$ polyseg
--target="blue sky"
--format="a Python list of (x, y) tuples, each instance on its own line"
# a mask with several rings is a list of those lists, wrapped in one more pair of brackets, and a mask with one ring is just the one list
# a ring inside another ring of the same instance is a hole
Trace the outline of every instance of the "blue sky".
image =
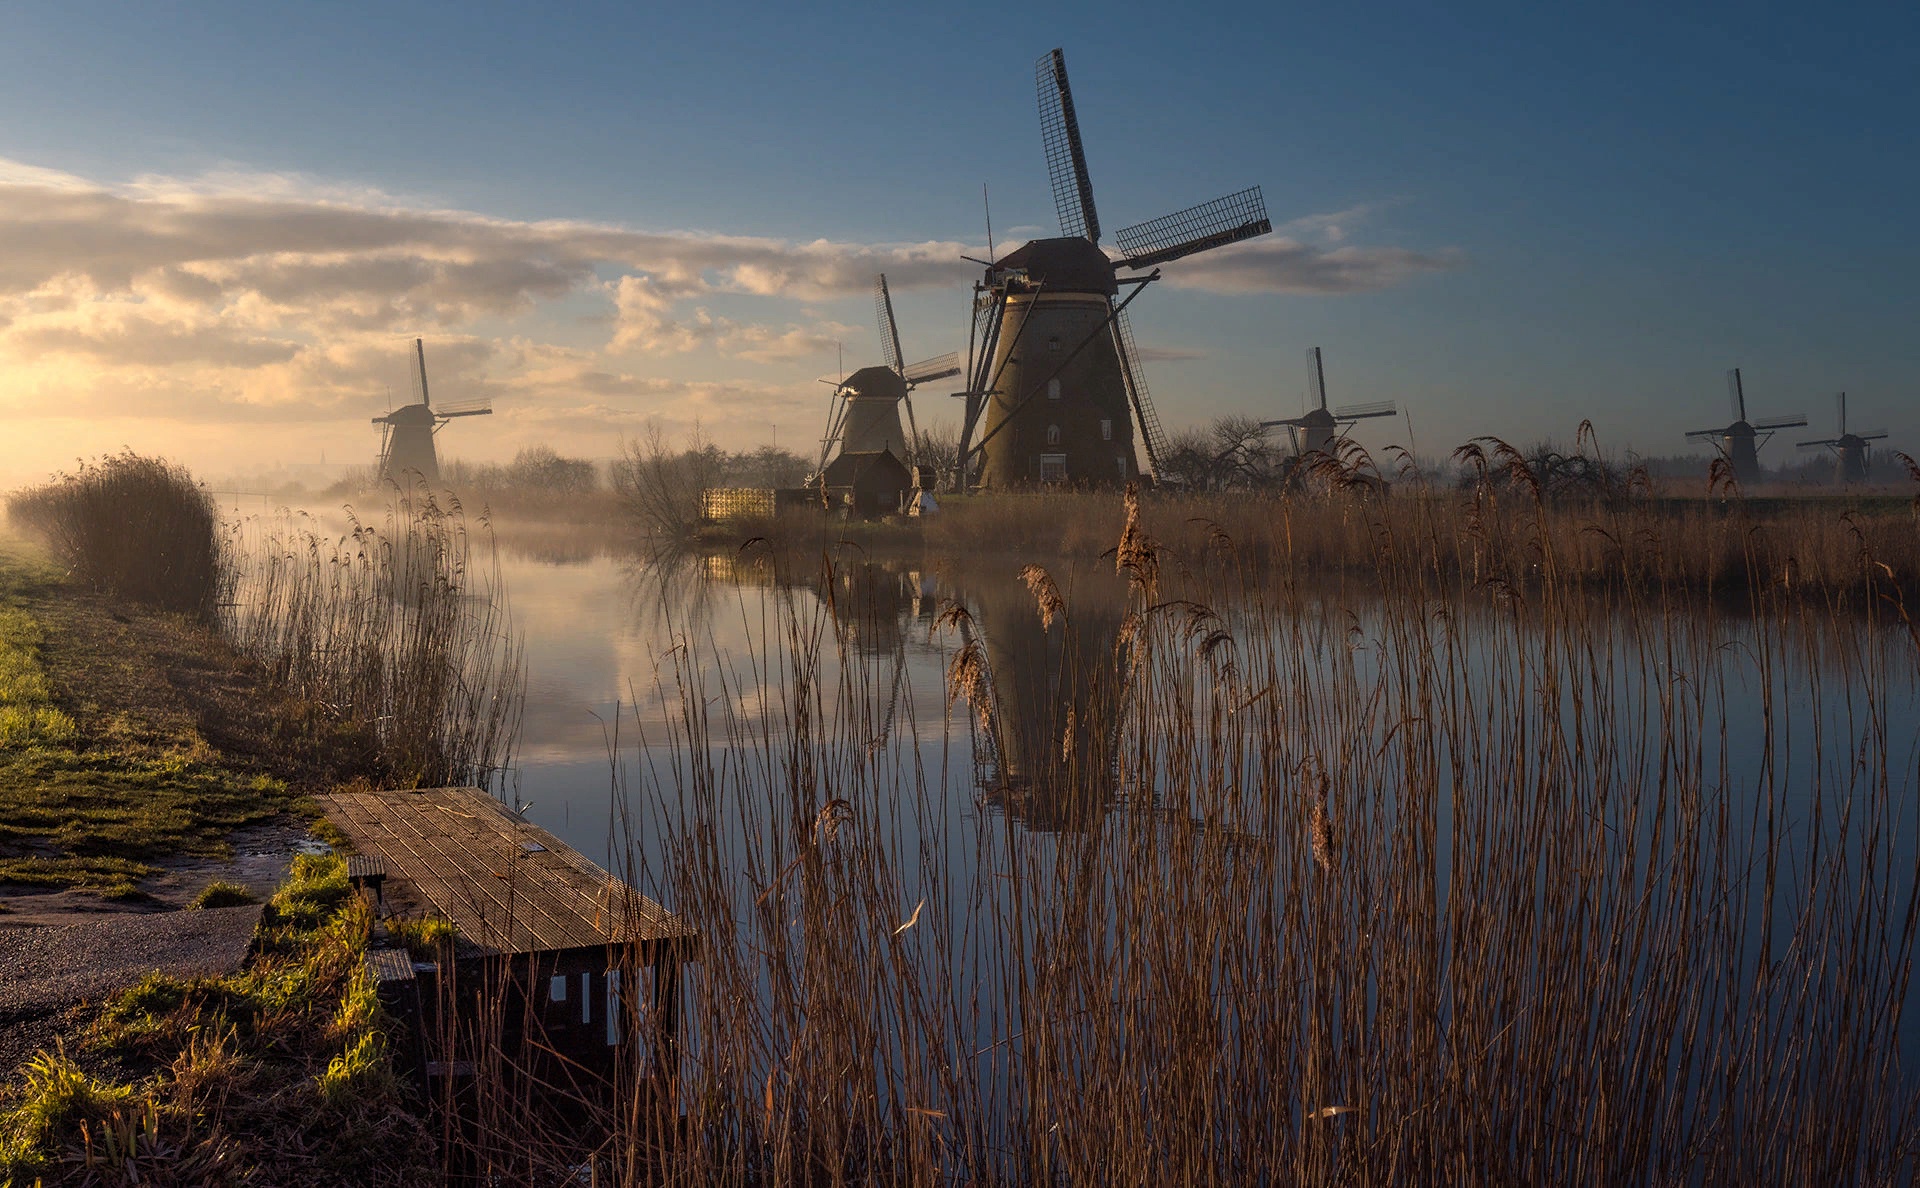
[[(984, 243), (981, 184), (989, 185), (998, 244), (1054, 229), (1033, 101), (1034, 58), (1065, 47), (1103, 221), (1110, 230), (1257, 182), (1292, 256), (1267, 258), (1252, 290), (1181, 261), (1133, 309), (1163, 420), (1177, 426), (1231, 412), (1297, 411), (1308, 346), (1323, 346), (1335, 400), (1398, 399), (1430, 454), (1477, 433), (1564, 438), (1588, 415), (1607, 443), (1657, 454), (1684, 450), (1679, 434), (1721, 417), (1724, 369), (1741, 365), (1755, 413), (1809, 411), (1821, 428), (1835, 390), (1848, 389), (1854, 414), (1920, 446), (1914, 197), (1920, 10), (1904, 7), (1618, 7), (1574, 17), (1531, 6), (1234, 9), (1107, 5), (925, 10), (736, 6), (245, 5), (119, 6), (62, 3), (0, 9), (0, 172), (29, 195), (0, 215), (0, 254), (70, 230), (73, 265), (0, 272), (0, 398), (66, 452), (154, 444), (205, 466), (275, 425), (274, 461), (362, 451), (415, 332), (448, 367), (446, 386), (492, 395), (501, 415), (449, 451), (499, 457), (535, 439), (601, 455), (650, 418), (676, 429), (697, 418), (725, 445), (816, 433), (838, 340), (855, 367), (875, 353), (869, 301), (850, 278), (871, 261), (894, 276), (909, 355), (963, 348), (969, 267), (938, 263)], [(679, 255), (568, 247), (563, 275), (494, 283), (547, 265), (546, 246), (426, 248), (485, 265), (424, 276), (396, 309), (378, 289), (412, 248), (301, 236), (303, 204), (405, 217), (453, 211), (464, 227), (606, 227), (681, 238), (693, 272), (668, 285)], [(168, 236), (187, 214), (212, 219), (214, 248), (128, 249), (133, 236)], [(82, 235), (95, 189), (125, 208)], [(1367, 425), (1369, 444), (1406, 439), (1406, 420)], [(748, 273), (716, 244), (756, 243)], [(43, 461), (16, 445), (13, 470)], [(270, 221), (273, 234), (219, 238)]]

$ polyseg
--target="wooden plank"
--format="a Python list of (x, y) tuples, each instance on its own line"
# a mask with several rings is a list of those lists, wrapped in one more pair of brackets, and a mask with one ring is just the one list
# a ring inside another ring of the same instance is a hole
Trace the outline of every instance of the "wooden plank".
[(366, 803), (363, 795), (362, 810), (376, 815), (399, 859), (423, 894), (471, 940), (492, 948), (521, 951), (554, 947), (555, 924), (537, 904), (517, 903), (511, 893), (502, 891), (493, 872), (503, 865), (497, 855), (472, 844), (481, 839), (467, 830), (455, 835), (457, 823), (428, 817), (435, 806), (427, 799), (416, 805), (406, 801)]
[(393, 807), (363, 793), (331, 798), (343, 809), (341, 825), (358, 842), (371, 844), (381, 850), (396, 872), (395, 878), (411, 883), (438, 913), (447, 917), (468, 940), (488, 948), (513, 951), (520, 948), (512, 934), (511, 914), (499, 903), (489, 912), (477, 902), (472, 880), (415, 850), (420, 834), (410, 813), (389, 811)]
[(394, 881), (409, 884), (434, 910), (447, 917), (469, 942), (491, 949), (517, 952), (592, 947), (624, 942), (691, 938), (693, 933), (653, 901), (626, 885), (548, 832), (521, 819), (480, 789), (466, 788), (379, 792), (343, 792), (320, 798), (341, 828), (365, 850), (378, 851)]

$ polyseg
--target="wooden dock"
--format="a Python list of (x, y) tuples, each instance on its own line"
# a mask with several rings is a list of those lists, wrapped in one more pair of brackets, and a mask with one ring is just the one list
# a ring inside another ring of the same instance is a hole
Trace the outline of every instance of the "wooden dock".
[[(453, 923), (459, 938), (452, 962), (415, 964), (376, 952), (372, 964), (383, 989), (412, 971), (423, 983), (397, 995), (414, 1002), (425, 1069), (471, 1068), (477, 1052), (525, 1049), (564, 1057), (572, 1066), (613, 1070), (623, 1065), (672, 1073), (676, 1056), (679, 965), (695, 958), (697, 935), (689, 926), (549, 833), (521, 819), (480, 788), (339, 792), (317, 798), (329, 818), (351, 839), (357, 852), (348, 870), (353, 883), (398, 915), (435, 915)], [(471, 1031), (476, 1020), (491, 1017), (484, 1002), (504, 989), (523, 1009), (491, 1036)], [(432, 1037), (465, 1033), (460, 1052)], [(451, 1008), (464, 1022), (449, 1031), (444, 1013)]]
[(449, 920), (467, 942), (489, 953), (505, 954), (587, 949), (635, 942), (649, 949), (690, 945), (695, 934), (647, 897), (623, 883), (548, 832), (523, 820), (477, 787), (437, 789), (349, 792), (317, 797), (329, 818), (347, 834), (361, 854), (381, 858), (401, 900), (414, 899), (420, 908)]

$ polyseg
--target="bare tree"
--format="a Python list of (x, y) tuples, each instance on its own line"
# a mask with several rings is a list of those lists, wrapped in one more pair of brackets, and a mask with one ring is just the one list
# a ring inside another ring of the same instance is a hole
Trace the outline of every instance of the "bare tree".
[(720, 484), (725, 471), (725, 456), (710, 442), (697, 422), (689, 432), (685, 448), (674, 451), (658, 423), (649, 423), (641, 439), (624, 441), (611, 467), (612, 485), (629, 515), (648, 534), (661, 537), (684, 538), (693, 535), (701, 520), (703, 490)]

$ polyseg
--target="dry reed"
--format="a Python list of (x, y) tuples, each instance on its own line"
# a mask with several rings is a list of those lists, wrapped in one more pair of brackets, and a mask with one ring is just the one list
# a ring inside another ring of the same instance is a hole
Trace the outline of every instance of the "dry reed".
[(399, 495), (378, 527), (351, 520), (344, 536), (328, 537), (314, 522), (247, 523), (238, 530), (239, 579), (225, 629), (240, 648), (264, 662), (274, 683), (310, 707), (321, 720), (371, 739), (388, 783), (421, 786), (467, 783), (493, 787), (508, 766), (522, 702), (520, 645), (511, 632), (498, 570), (478, 567), (463, 514), (457, 503), (443, 508), (424, 487)]
[[(1920, 1145), (1907, 1007), (1919, 888), (1911, 768), (1891, 736), (1914, 706), (1915, 638), (1903, 618), (1842, 616), (1842, 599), (1897, 600), (1879, 567), (1846, 563), (1851, 588), (1826, 600), (1787, 595), (1738, 510), (1692, 529), (1748, 578), (1741, 614), (1700, 603), (1657, 565), (1600, 584), (1585, 580), (1585, 535), (1484, 491), (1453, 511), (1378, 516), (1350, 500), (1369, 593), (1345, 598), (1271, 575), (1218, 520), (1181, 566), (1134, 521), (1123, 546), (1128, 589), (1117, 608), (1028, 570), (1046, 686), (1067, 703), (1068, 746), (1032, 751), (1006, 742), (1016, 655), (983, 647), (964, 608), (940, 616), (953, 691), (975, 704), (922, 737), (888, 656), (853, 646), (822, 605), (775, 590), (751, 661), (720, 664), (691, 633), (665, 654), (653, 694), (679, 706), (665, 735), (645, 730), (625, 798), (633, 880), (656, 891), (704, 935), (677, 1092), (611, 1111), (602, 1165), (617, 1182), (1253, 1182), (1908, 1182)], [(986, 804), (1018, 783), (1021, 826), (955, 794), (987, 754)], [(906, 718), (876, 746), (879, 720)]]

